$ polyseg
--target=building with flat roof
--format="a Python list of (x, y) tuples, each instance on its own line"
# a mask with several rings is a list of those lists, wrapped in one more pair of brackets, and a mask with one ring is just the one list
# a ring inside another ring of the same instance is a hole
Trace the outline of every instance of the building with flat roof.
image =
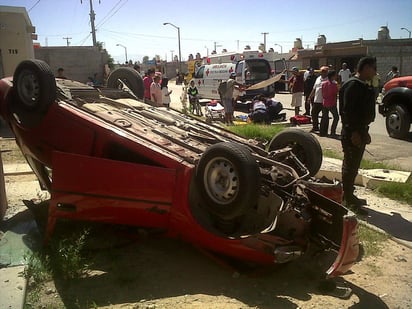
[(21, 61), (34, 58), (33, 41), (37, 39), (37, 35), (35, 33), (35, 28), (31, 23), (30, 19), (26, 10), (24, 7), (0, 6), (0, 78), (13, 75), (15, 69)]
[(342, 63), (347, 63), (349, 69), (354, 73), (358, 60), (365, 56), (374, 56), (377, 60), (377, 68), (383, 82), (386, 75), (390, 70), (392, 66), (397, 66), (401, 75), (412, 75), (412, 39), (408, 38), (404, 39), (390, 39), (389, 30), (385, 25), (378, 30), (377, 40), (368, 40), (360, 39), (348, 41), (331, 43), (327, 43), (324, 35), (319, 36), (314, 49), (301, 49), (297, 50), (297, 58), (302, 61), (303, 68), (309, 67), (318, 68), (323, 65), (331, 66), (336, 70), (340, 70)]

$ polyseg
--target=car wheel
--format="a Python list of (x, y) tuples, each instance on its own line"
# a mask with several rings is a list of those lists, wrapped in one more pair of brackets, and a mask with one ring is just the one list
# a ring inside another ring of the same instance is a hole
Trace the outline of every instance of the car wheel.
[(400, 105), (391, 106), (387, 115), (386, 116), (386, 128), (388, 133), (391, 137), (400, 139), (405, 138), (408, 134), (410, 129), (411, 117), (404, 106)]
[(143, 81), (139, 73), (134, 69), (126, 67), (122, 67), (113, 71), (109, 76), (107, 82), (107, 87), (121, 89), (122, 87), (122, 83), (120, 83), (119, 79), (124, 82), (137, 98), (143, 99), (144, 93), (144, 86)]
[(273, 137), (269, 145), (269, 151), (277, 150), (286, 147), (290, 147), (292, 151), (297, 157), (306, 167), (309, 170), (310, 176), (316, 175), (320, 168), (322, 163), (323, 156), (321, 147), (317, 139), (311, 134), (305, 131), (298, 129), (287, 129), (282, 131)]
[(13, 79), (14, 96), (10, 108), (12, 112), (18, 119), (21, 125), (28, 127), (32, 127), (40, 123), (52, 103), (55, 102), (57, 96), (56, 89), (56, 83), (55, 78), (48, 64), (40, 60), (27, 60), (20, 63), (17, 67), (14, 74)]
[(208, 147), (201, 157), (197, 168), (196, 179), (208, 210), (222, 219), (233, 219), (245, 213), (248, 209), (256, 204), (260, 191), (260, 172), (256, 161), (247, 147), (236, 143), (226, 142), (221, 142)]

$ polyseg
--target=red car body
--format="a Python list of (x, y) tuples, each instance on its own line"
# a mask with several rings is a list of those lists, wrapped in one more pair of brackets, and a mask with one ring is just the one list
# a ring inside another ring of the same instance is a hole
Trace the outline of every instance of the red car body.
[[(151, 107), (118, 90), (96, 89), (76, 82), (51, 78), (47, 66), (38, 61), (26, 61), (16, 71), (14, 78), (0, 80), (0, 112), (14, 133), (19, 147), (44, 188), (52, 194), (49, 203), (46, 237), (50, 237), (58, 219), (67, 219), (113, 223), (160, 229), (168, 237), (178, 237), (208, 251), (259, 264), (269, 264), (287, 262), (297, 258), (315, 244), (323, 249), (336, 251), (336, 260), (325, 272), (330, 277), (344, 274), (355, 262), (358, 255), (357, 218), (340, 204), (341, 189), (338, 185), (315, 182), (287, 147), (269, 153), (256, 141), (247, 140), (221, 128), (187, 116), (177, 111)], [(255, 185), (253, 177), (246, 179), (251, 183), (244, 184), (243, 166), (226, 167), (238, 159), (228, 159), (233, 153), (253, 157), (251, 164), (258, 162), (259, 183)], [(239, 185), (245, 192), (248, 187), (259, 189), (242, 196), (247, 197), (254, 196), (253, 207), (246, 205), (236, 213), (231, 210), (226, 201), (243, 192), (235, 191)], [(233, 192), (220, 192), (222, 184), (216, 180), (218, 172), (229, 173)], [(211, 200), (216, 200), (218, 205), (210, 208), (206, 193), (215, 188)], [(22, 102), (28, 90), (30, 99), (25, 107)], [(57, 83), (57, 95), (48, 93), (55, 91), (52, 82)], [(210, 189), (202, 190), (202, 180), (205, 186)], [(238, 167), (238, 174), (231, 174)], [(42, 104), (51, 98), (52, 102)], [(211, 159), (206, 162), (207, 153)], [(33, 85), (27, 86), (28, 79)], [(301, 135), (297, 130), (294, 134)]]

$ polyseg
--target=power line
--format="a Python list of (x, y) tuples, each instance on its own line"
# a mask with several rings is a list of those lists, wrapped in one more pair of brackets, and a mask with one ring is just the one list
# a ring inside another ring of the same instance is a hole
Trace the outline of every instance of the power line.
[[(118, 5), (123, 1), (121, 0), (119, 0), (109, 11), (102, 19), (97, 25), (96, 27), (99, 27), (106, 23), (108, 21), (127, 3), (127, 0), (120, 6), (118, 7), (116, 11), (114, 11)], [(111, 14), (110, 16), (108, 15)]]
[(41, 1), (39, 0), (27, 11), (30, 12), (36, 5), (37, 7), (37, 4)]

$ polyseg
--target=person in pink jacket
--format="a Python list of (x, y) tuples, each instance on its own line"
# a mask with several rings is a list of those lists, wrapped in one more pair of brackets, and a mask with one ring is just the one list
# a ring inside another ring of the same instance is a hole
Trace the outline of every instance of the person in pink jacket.
[(337, 75), (335, 70), (328, 71), (327, 80), (322, 83), (322, 92), (323, 98), (322, 105), (322, 116), (320, 126), (320, 136), (327, 136), (328, 129), (329, 125), (329, 112), (333, 115), (333, 119), (331, 127), (331, 132), (330, 136), (336, 139), (336, 128), (339, 120), (339, 116), (337, 106), (337, 102), (338, 86), (336, 81)]

